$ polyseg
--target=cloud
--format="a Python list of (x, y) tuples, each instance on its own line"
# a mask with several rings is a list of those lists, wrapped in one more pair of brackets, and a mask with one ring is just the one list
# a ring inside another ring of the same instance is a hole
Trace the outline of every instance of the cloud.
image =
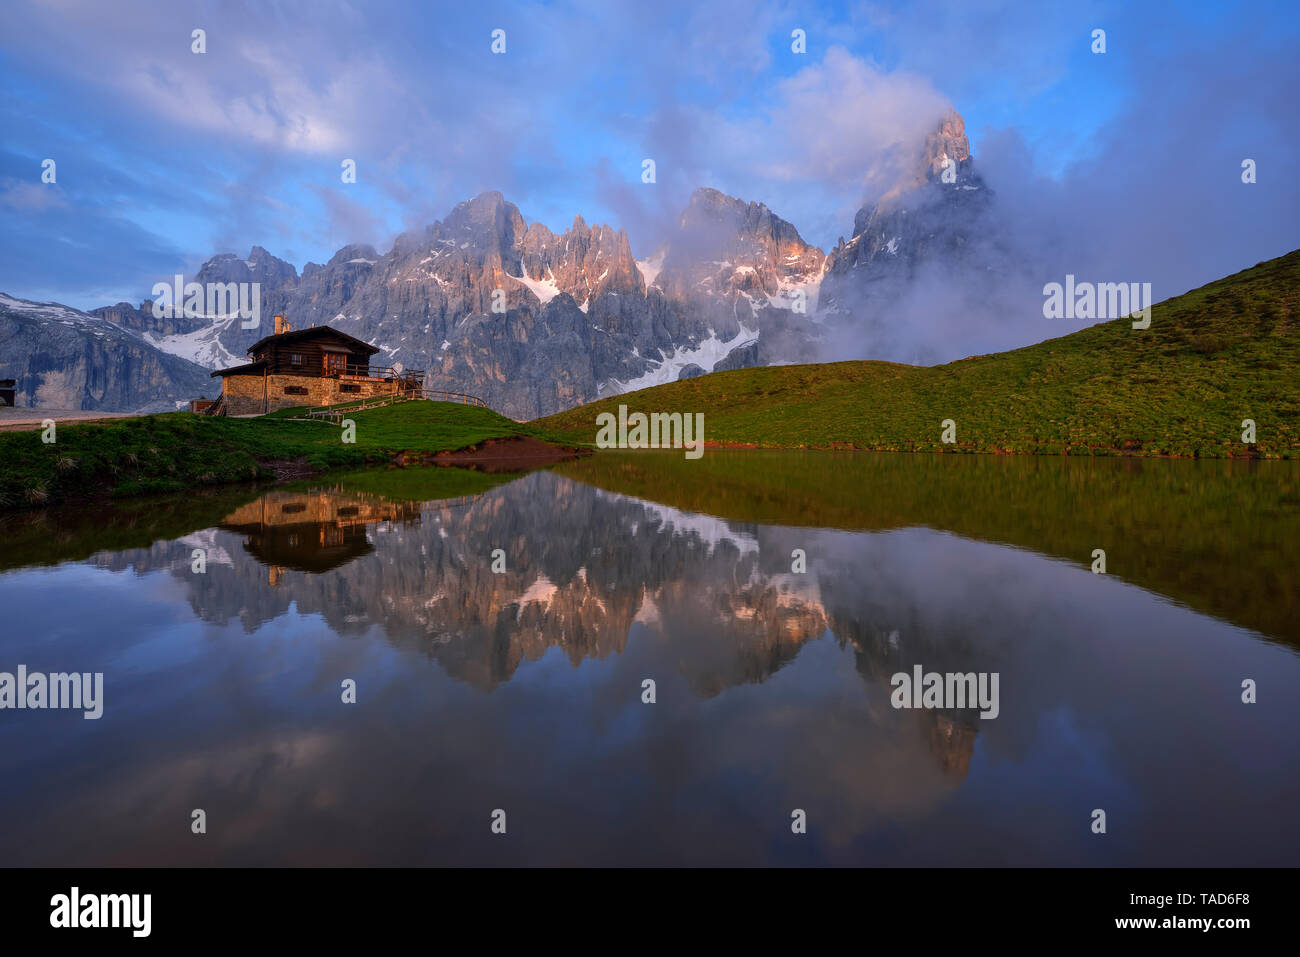
[(335, 243), (341, 246), (349, 244), (376, 244), (384, 233), (384, 225), (367, 205), (344, 194), (340, 188), (310, 184), (308, 188), (321, 202), (325, 210), (326, 220), (325, 227)]
[(67, 202), (55, 184), (43, 184), (7, 179), (0, 182), (0, 206), (8, 207), (15, 210), (39, 212), (45, 210), (67, 208)]
[[(677, 217), (697, 187), (710, 186), (747, 200), (765, 202), (775, 212), (822, 237), (847, 229), (858, 206), (914, 175), (917, 155), (927, 133), (933, 130), (950, 103), (925, 77), (888, 72), (840, 47), (831, 47), (823, 59), (776, 83), (771, 94), (753, 112), (731, 119), (697, 106), (670, 101), (649, 114), (642, 130), (646, 157), (656, 159), (658, 182), (654, 188), (643, 187), (627, 170), (615, 171), (607, 161), (596, 168), (602, 201), (611, 206), (645, 254), (674, 232)], [(818, 217), (801, 216), (810, 206), (819, 210)], [(802, 201), (782, 204), (784, 197), (797, 197)]]
[(904, 73), (889, 73), (839, 47), (830, 48), (823, 62), (808, 67), (780, 83), (772, 110), (758, 128), (742, 139), (746, 153), (761, 174), (778, 180), (809, 180), (840, 192), (879, 196), (914, 173), (918, 148), (951, 104), (925, 77)]
[[(1071, 11), (1011, 0), (973, 7), (958, 0), (868, 3), (845, 10), (743, 0), (623, 5), (581, 0), (444, 10), (417, 3), (284, 0), (276, 5), (15, 0), (6, 11), (3, 72), (13, 95), (0, 104), (8, 151), (22, 161), (2, 196), (14, 236), (47, 235), (45, 195), (19, 185), (42, 156), (58, 157), (62, 201), (140, 227), (104, 229), (109, 237), (137, 236), (134, 261), (155, 260), (160, 249), (178, 246), (196, 255), (260, 243), (280, 254), (322, 260), (347, 241), (382, 243), (402, 230), (417, 229), (484, 189), (500, 189), (529, 217), (563, 230), (577, 213), (627, 229), (636, 254), (647, 255), (673, 231), (693, 189), (706, 185), (768, 206), (824, 249), (849, 232), (857, 207), (886, 191), (908, 167), (912, 150), (950, 102), (968, 119), (977, 161), (1036, 258), (1058, 250), (1058, 266), (1103, 254), (1176, 290), (1296, 245), (1279, 210), (1294, 208), (1294, 190), (1280, 172), (1296, 153), (1285, 97), (1296, 86), (1295, 22), (1282, 3), (1252, 2), (1246, 15), (1209, 3), (1178, 20), (1112, 2)], [(1260, 163), (1259, 187), (1247, 195), (1219, 175), (1248, 155)], [(338, 202), (327, 198), (343, 157), (358, 161), (359, 187)], [(62, 278), (70, 299), (84, 296), (81, 263), (69, 258), (42, 271)], [(1088, 29), (1104, 20), (1112, 52), (1095, 58), (1087, 52)], [(496, 26), (508, 31), (509, 53), (492, 56), (488, 38)], [(794, 27), (807, 30), (808, 54), (789, 50)], [(657, 161), (657, 183), (640, 183), (641, 159)], [(207, 30), (207, 54), (192, 54), (190, 33)], [(27, 276), (0, 264), (0, 284), (12, 286)]]

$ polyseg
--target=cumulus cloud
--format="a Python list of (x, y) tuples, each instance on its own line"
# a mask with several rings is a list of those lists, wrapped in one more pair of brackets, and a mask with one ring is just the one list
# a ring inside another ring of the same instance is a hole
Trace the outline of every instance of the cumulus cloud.
[(769, 115), (745, 139), (749, 158), (761, 174), (780, 180), (809, 180), (861, 198), (882, 195), (904, 178), (914, 175), (918, 147), (951, 104), (927, 78), (907, 73), (889, 73), (839, 47), (832, 47), (822, 62), (810, 66), (780, 83)]

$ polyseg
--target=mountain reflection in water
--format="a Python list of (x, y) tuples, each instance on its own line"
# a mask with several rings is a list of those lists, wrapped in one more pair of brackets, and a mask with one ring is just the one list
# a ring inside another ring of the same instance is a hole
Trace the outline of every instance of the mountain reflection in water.
[[(1296, 654), (1287, 645), (1152, 592), (1166, 567), (1148, 555), (1135, 583), (1088, 572), (1086, 549), (1070, 558), (910, 525), (903, 487), (877, 480), (872, 501), (890, 520), (855, 514), (850, 530), (802, 525), (807, 514), (771, 514), (788, 491), (729, 501), (726, 467), (697, 489), (667, 478), (663, 498), (708, 492), (726, 518), (651, 501), (655, 463), (602, 458), (549, 471), (433, 502), (340, 483), (276, 490), (218, 514), (204, 530), (51, 568), (0, 574), (0, 599), (14, 616), (7, 660), (105, 672), (107, 706), (101, 723), (27, 712), (0, 721), (0, 771), (19, 784), (0, 793), (0, 840), (0, 854), (17, 863), (516, 863), (1161, 864), (1296, 863), (1300, 831), (1290, 811), (1300, 793), (1300, 754), (1285, 709), (1300, 687)], [(1002, 711), (993, 721), (970, 709), (893, 709), (890, 677), (920, 664), (926, 671), (999, 673)], [(190, 808), (205, 807), (213, 824), (201, 844), (188, 840)], [(1260, 704), (1240, 703), (1240, 681), (1261, 681)], [(489, 833), (492, 809), (509, 811), (508, 837)], [(1090, 812), (1105, 807), (1112, 833), (1090, 834)], [(340, 704), (340, 681), (357, 681), (357, 705)], [(808, 835), (790, 833), (793, 809), (808, 812)], [(1204, 548), (1177, 579), (1200, 580)], [(118, 614), (105, 623), (97, 606), (111, 592)], [(1024, 481), (1041, 492), (1056, 480), (1030, 474)], [(207, 555), (204, 574), (192, 573), (194, 549)], [(1003, 539), (1039, 534), (1030, 520)], [(645, 680), (656, 682), (655, 704), (642, 703)], [(806, 554), (807, 572), (791, 570), (796, 551)], [(41, 634), (61, 635), (54, 658)]]

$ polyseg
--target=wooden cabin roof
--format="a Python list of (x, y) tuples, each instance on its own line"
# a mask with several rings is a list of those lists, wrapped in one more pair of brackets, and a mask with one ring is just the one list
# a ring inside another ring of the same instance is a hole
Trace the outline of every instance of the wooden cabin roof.
[(332, 339), (348, 347), (350, 352), (360, 352), (369, 356), (381, 352), (380, 348), (372, 345), (329, 326), (316, 326), (279, 334), (267, 336), (257, 342), (248, 350), (249, 354), (255, 354), (270, 346), (316, 340)]
[(268, 363), (263, 359), (241, 365), (213, 371), (209, 377), (219, 377), (246, 375), (261, 375)]

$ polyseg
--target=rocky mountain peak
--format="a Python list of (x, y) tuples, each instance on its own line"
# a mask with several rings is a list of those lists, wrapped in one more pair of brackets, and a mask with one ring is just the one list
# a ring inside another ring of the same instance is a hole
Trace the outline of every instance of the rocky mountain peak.
[(721, 297), (734, 307), (738, 296), (750, 319), (766, 305), (779, 305), (784, 292), (819, 279), (825, 256), (821, 250), (806, 243), (793, 225), (777, 216), (763, 203), (749, 202), (708, 187), (697, 189), (679, 219), (679, 233), (669, 241), (668, 252), (655, 284), (677, 298)]
[(366, 244), (351, 244), (341, 248), (330, 260), (328, 265), (333, 266), (341, 264), (366, 265), (373, 265), (382, 257), (372, 245)]
[(931, 180), (938, 178), (943, 172), (945, 161), (951, 159), (960, 168), (968, 164), (971, 159), (968, 139), (964, 132), (965, 126), (963, 117), (951, 107), (938, 123), (936, 129), (927, 136), (923, 147), (920, 166), (922, 176)]
[(247, 258), (242, 258), (234, 253), (224, 253), (215, 255), (204, 264), (196, 275), (194, 280), (200, 283), (217, 282), (257, 282), (270, 285), (281, 285), (285, 283), (295, 283), (298, 279), (298, 273), (295, 266), (273, 255), (260, 246), (253, 246)]
[(951, 276), (968, 269), (973, 281), (983, 279), (986, 264), (977, 264), (975, 251), (989, 248), (991, 224), (986, 217), (992, 197), (975, 168), (962, 116), (950, 108), (920, 146), (915, 177), (897, 186), (877, 202), (860, 208), (855, 217), (852, 238), (832, 252), (821, 302), (827, 313), (858, 317), (860, 328), (876, 331), (879, 355), (914, 362), (916, 357), (889, 353), (890, 328), (879, 319), (928, 264), (943, 261)]
[(513, 247), (526, 231), (526, 224), (517, 207), (507, 201), (499, 191), (486, 191), (468, 201), (458, 204), (449, 214), (443, 225), (449, 238), (456, 239), (460, 233), (468, 234), (469, 241), (502, 249)]

